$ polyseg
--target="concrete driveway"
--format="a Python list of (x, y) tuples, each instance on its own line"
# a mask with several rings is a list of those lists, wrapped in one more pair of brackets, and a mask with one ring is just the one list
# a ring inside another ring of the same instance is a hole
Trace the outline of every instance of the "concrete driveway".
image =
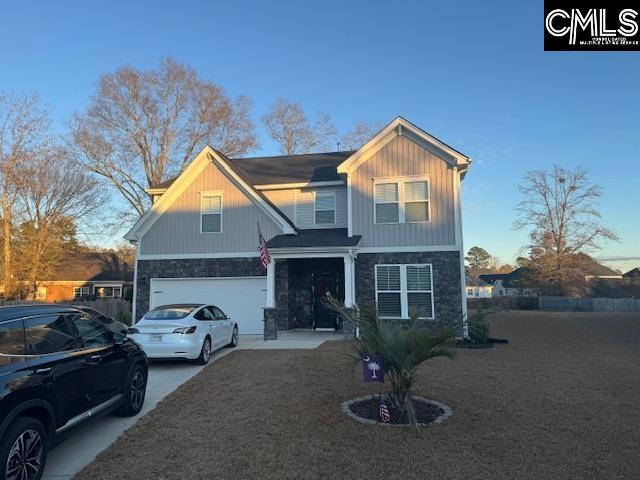
[[(58, 438), (58, 445), (50, 451), (43, 479), (48, 480), (65, 480), (70, 479), (83, 468), (94, 460), (96, 456), (110, 445), (126, 430), (133, 425), (144, 415), (155, 408), (157, 404), (169, 394), (200, 371), (204, 367), (185, 362), (164, 362), (158, 363), (152, 363), (150, 366), (145, 404), (140, 413), (135, 417), (125, 418), (110, 415), (89, 420), (65, 433)], [(235, 349), (224, 348), (213, 354), (208, 367), (220, 358), (238, 349), (253, 349), (264, 343), (262, 336), (242, 335), (239, 340), (239, 346)]]

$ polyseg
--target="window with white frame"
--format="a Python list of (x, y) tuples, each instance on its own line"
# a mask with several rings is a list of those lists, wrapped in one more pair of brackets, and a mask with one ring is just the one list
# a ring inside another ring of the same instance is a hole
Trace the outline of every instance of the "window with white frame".
[(118, 298), (122, 296), (122, 290), (121, 286), (109, 285), (108, 286), (94, 286), (94, 295), (105, 298)]
[(219, 193), (203, 193), (201, 196), (201, 233), (220, 233), (222, 230), (222, 195)]
[(85, 287), (74, 287), (73, 290), (73, 297), (75, 298), (79, 298), (90, 295), (89, 294), (89, 287), (87, 286)]
[(375, 204), (374, 219), (376, 224), (395, 223), (411, 223), (426, 222), (430, 220), (429, 211), (429, 184), (427, 178), (414, 178), (405, 180), (376, 180), (374, 184), (374, 200)]
[(398, 182), (393, 182), (389, 183), (375, 183), (375, 215), (376, 223), (398, 223), (400, 218), (399, 213), (399, 186)]
[(384, 318), (409, 318), (414, 311), (419, 318), (434, 319), (434, 307), (432, 277), (432, 266), (428, 264), (413, 264), (401, 265), (376, 265), (375, 269), (376, 281), (376, 299), (378, 314)]
[(314, 209), (315, 213), (315, 224), (318, 225), (335, 224), (336, 196), (334, 192), (317, 192), (315, 195), (315, 205)]

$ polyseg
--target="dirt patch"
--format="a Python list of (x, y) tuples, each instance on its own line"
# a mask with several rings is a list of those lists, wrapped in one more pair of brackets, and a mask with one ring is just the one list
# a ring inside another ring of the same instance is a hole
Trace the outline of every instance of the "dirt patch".
[(343, 342), (328, 343), (315, 350), (260, 350), (236, 351), (211, 365), (163, 401), (75, 478), (82, 479), (158, 479), (404, 479), (636, 479), (640, 470), (640, 411), (637, 407), (640, 396), (640, 315), (614, 314), (530, 312), (502, 312), (492, 323), (492, 335), (510, 339), (510, 344), (482, 350), (456, 349), (456, 359), (437, 358), (420, 368), (415, 394), (443, 402), (455, 412), (444, 424), (417, 432), (404, 428), (376, 428), (353, 421), (341, 412), (341, 402), (379, 391), (362, 383), (362, 372), (346, 369), (345, 357), (349, 346)]

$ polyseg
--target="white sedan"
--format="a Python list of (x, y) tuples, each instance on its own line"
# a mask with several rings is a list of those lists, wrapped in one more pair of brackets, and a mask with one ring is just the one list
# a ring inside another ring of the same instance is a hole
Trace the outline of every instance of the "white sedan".
[(141, 346), (149, 358), (183, 358), (193, 360), (200, 364), (206, 364), (214, 351), (225, 346), (234, 347), (238, 344), (238, 325), (226, 315), (216, 306), (200, 304), (175, 304), (157, 307), (145, 314), (140, 321), (128, 329), (128, 336)]

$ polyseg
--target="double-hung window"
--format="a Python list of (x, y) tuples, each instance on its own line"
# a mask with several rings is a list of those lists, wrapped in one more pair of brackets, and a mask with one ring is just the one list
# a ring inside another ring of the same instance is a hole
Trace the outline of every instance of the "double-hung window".
[(317, 192), (315, 195), (315, 205), (314, 209), (315, 217), (315, 225), (331, 225), (335, 224), (336, 196), (334, 192)]
[(383, 318), (409, 318), (414, 314), (419, 318), (434, 319), (434, 306), (432, 276), (432, 266), (428, 264), (400, 264), (398, 265), (376, 265), (375, 269), (376, 283), (376, 299), (378, 315)]
[(413, 178), (404, 180), (378, 180), (374, 182), (375, 223), (379, 224), (392, 223), (411, 223), (426, 222), (430, 220), (429, 213), (429, 187), (428, 180), (424, 178)]
[(398, 223), (400, 218), (399, 195), (399, 182), (391, 182), (387, 183), (375, 183), (375, 213), (376, 223)]
[(222, 230), (222, 193), (202, 193), (201, 198), (201, 233), (220, 233)]

